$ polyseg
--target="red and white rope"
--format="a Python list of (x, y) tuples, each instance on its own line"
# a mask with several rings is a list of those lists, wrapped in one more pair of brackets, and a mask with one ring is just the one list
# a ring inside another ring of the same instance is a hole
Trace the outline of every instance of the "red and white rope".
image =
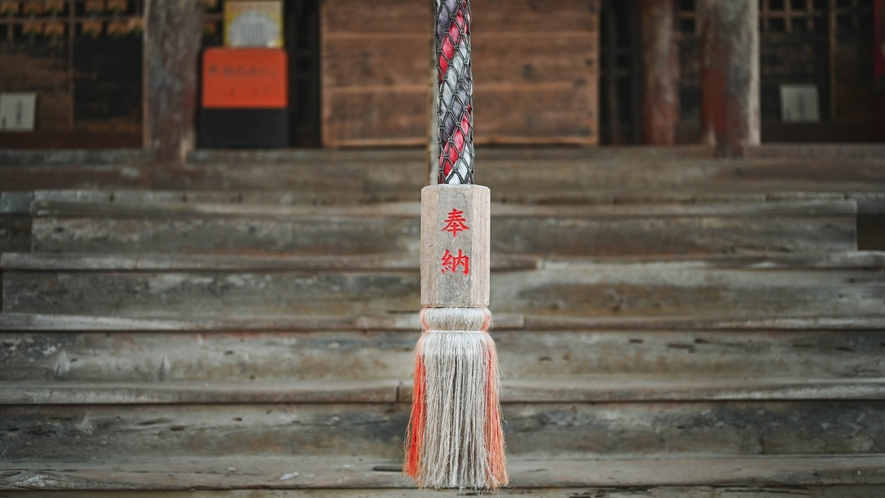
[(473, 184), (474, 170), (473, 119), (473, 86), (470, 48), (470, 29), (471, 17), (469, 0), (436, 0), (437, 12), (436, 38), (439, 85), (438, 115), (439, 119), (439, 184)]

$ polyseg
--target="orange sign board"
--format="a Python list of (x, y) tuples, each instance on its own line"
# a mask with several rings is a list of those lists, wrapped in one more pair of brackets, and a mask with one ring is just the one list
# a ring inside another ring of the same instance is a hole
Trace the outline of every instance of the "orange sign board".
[(204, 51), (203, 64), (203, 81), (202, 104), (203, 108), (229, 108), (233, 109), (252, 108), (285, 108), (288, 104), (287, 54), (283, 49), (219, 48), (211, 48)]

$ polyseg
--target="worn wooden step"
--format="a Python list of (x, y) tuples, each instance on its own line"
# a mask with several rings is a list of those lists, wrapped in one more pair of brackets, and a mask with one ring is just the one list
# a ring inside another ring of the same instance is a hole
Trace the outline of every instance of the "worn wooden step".
[[(64, 214), (68, 210), (82, 209), (81, 213), (93, 213), (97, 206), (104, 206), (110, 211), (133, 212), (138, 218), (136, 207), (146, 208), (149, 217), (163, 207), (201, 206), (200, 214), (226, 216), (229, 210), (242, 209), (242, 213), (273, 215), (286, 211), (274, 211), (273, 208), (308, 209), (323, 207), (332, 211), (352, 209), (359, 203), (370, 210), (381, 209), (386, 205), (406, 206), (418, 201), (412, 198), (402, 200), (369, 202), (356, 199), (346, 202), (297, 202), (296, 192), (277, 189), (263, 190), (176, 190), (103, 188), (99, 189), (43, 189), (2, 193), (18, 206), (24, 206), (23, 213), (45, 210), (45, 214)], [(618, 207), (622, 209), (645, 209), (642, 205), (672, 206), (683, 211), (675, 211), (676, 214), (685, 214), (684, 209), (694, 204), (702, 206), (721, 205), (720, 213), (727, 213), (738, 204), (783, 204), (809, 202), (833, 202), (852, 201), (858, 204), (875, 202), (884, 194), (876, 191), (848, 193), (824, 192), (783, 191), (779, 192), (740, 193), (696, 192), (690, 195), (678, 191), (672, 196), (662, 193), (645, 197), (589, 197), (571, 202), (494, 202), (493, 206), (539, 206), (557, 207), (580, 206), (588, 208)], [(389, 214), (403, 213), (399, 209), (392, 211), (387, 207)], [(93, 211), (86, 211), (88, 205), (93, 205)]]
[[(407, 380), (348, 380), (329, 381), (246, 382), (234, 381), (123, 383), (115, 380), (110, 382), (0, 382), (0, 405), (125, 405), (148, 404), (270, 404), (289, 403), (306, 404), (329, 403), (411, 403), (411, 382)], [(719, 379), (703, 380), (619, 379), (585, 378), (525, 379), (503, 380), (501, 398), (503, 404), (532, 403), (664, 402), (798, 400), (885, 400), (885, 378), (819, 379), (801, 378), (779, 379)]]
[[(882, 146), (867, 147), (865, 151), (836, 146), (810, 151), (805, 145), (765, 147), (750, 152), (751, 158), (736, 160), (713, 159), (712, 150), (695, 147), (658, 148), (650, 147), (562, 149), (478, 148), (477, 182), (491, 187), (494, 200), (534, 202), (591, 199), (691, 198), (694, 194), (770, 193), (775, 192), (885, 192)], [(425, 150), (362, 150), (270, 151), (252, 152), (200, 151), (192, 156), (192, 163), (180, 167), (151, 165), (142, 158), (113, 157), (46, 156), (8, 153), (0, 159), (9, 165), (0, 169), (0, 183), (6, 190), (31, 190), (53, 188), (147, 188), (161, 190), (230, 190), (235, 191), (288, 190), (301, 202), (324, 200), (357, 202), (371, 200), (417, 200), (418, 190), (427, 183)]]
[[(33, 250), (48, 252), (144, 252), (216, 254), (223, 253), (269, 254), (293, 253), (310, 254), (418, 253), (419, 247), (419, 203), (390, 203), (356, 206), (274, 206), (247, 204), (156, 203), (154, 192), (144, 193), (149, 199), (131, 198), (114, 202), (100, 200), (114, 193), (96, 192), (38, 192), (33, 208)], [(838, 251), (857, 249), (856, 202), (845, 200), (808, 200), (788, 202), (627, 205), (551, 206), (496, 204), (492, 207), (492, 253), (621, 256), (655, 254)], [(88, 200), (76, 200), (82, 193)]]
[[(117, 255), (96, 266), (96, 258), (66, 259), (67, 270), (55, 265), (51, 271), (34, 271), (39, 260), (57, 261), (57, 257), (7, 253), (0, 261), (3, 272), (3, 311), (7, 313), (46, 313), (140, 317), (215, 316), (309, 315), (411, 313), (419, 309), (419, 272), (405, 269), (411, 264), (395, 258), (298, 258), (242, 257), (235, 263), (229, 257)], [(689, 316), (735, 318), (841, 316), (882, 313), (885, 303), (884, 254), (876, 252), (853, 252), (836, 254), (645, 260), (639, 259), (539, 259), (526, 265), (524, 259), (503, 259), (501, 271), (492, 271), (491, 310), (500, 313), (553, 314), (595, 316)]]
[[(812, 496), (816, 498), (878, 498), (881, 493), (880, 487), (873, 485), (796, 486), (755, 484), (746, 486), (729, 486), (725, 488), (709, 486), (645, 486), (638, 489), (631, 487), (552, 487), (524, 489), (506, 488), (496, 490), (495, 496), (533, 496), (541, 498), (582, 498), (595, 497), (618, 498), (681, 498), (688, 496), (695, 498), (793, 498), (797, 496)], [(369, 498), (422, 498), (437, 497), (482, 496), (478, 493), (452, 490), (446, 491), (432, 491), (407, 488), (395, 489), (294, 489), (290, 490), (268, 489), (189, 491), (163, 491), (163, 498), (292, 498), (315, 497)], [(34, 492), (20, 491), (11, 493), (7, 496), (45, 496), (55, 498), (100, 498), (104, 497), (123, 498), (144, 498), (152, 496), (152, 492), (128, 491), (97, 492), (93, 491), (47, 491)]]
[[(419, 269), (419, 257), (414, 254), (340, 255), (247, 255), (198, 255), (153, 253), (139, 254), (65, 253), (7, 253), (0, 256), (0, 270), (49, 271), (149, 271), (153, 272), (180, 271), (198, 272), (203, 271), (362, 271), (413, 271)], [(496, 271), (508, 271), (533, 270), (538, 267), (539, 259), (531, 256), (502, 255), (491, 262), (491, 270)]]
[[(355, 321), (337, 330), (316, 330), (320, 323), (307, 324), (312, 328), (280, 330), (251, 330), (244, 327), (227, 330), (189, 328), (183, 325), (159, 331), (144, 331), (150, 324), (128, 330), (108, 330), (22, 331), (13, 324), (0, 334), (0, 381), (35, 382), (114, 382), (135, 383), (178, 382), (251, 382), (408, 379), (412, 374), (419, 321), (410, 320), (398, 331), (378, 320), (379, 328), (359, 328)], [(869, 330), (794, 330), (769, 327), (743, 331), (688, 328), (676, 331), (637, 328), (633, 330), (547, 330), (529, 327), (502, 315), (492, 333), (497, 345), (504, 380), (536, 379), (645, 380), (704, 379), (708, 380), (786, 378), (856, 379), (885, 377), (885, 320), (867, 325)]]
[[(292, 456), (287, 458), (259, 457), (172, 458), (61, 462), (43, 461), (0, 462), (0, 489), (12, 496), (18, 496), (17, 491), (33, 490), (54, 497), (74, 498), (114, 496), (129, 498), (141, 498), (154, 495), (138, 492), (163, 491), (171, 498), (302, 498), (306, 496), (367, 498), (444, 497), (464, 496), (464, 491), (421, 491), (414, 489), (414, 483), (400, 474), (397, 460), (346, 456), (325, 458)], [(661, 458), (640, 456), (613, 458), (582, 457), (510, 458), (507, 463), (512, 484), (499, 492), (503, 496), (537, 496), (545, 498), (776, 498), (807, 496), (818, 498), (879, 498), (885, 479), (885, 456), (873, 454), (861, 456), (751, 456), (733, 457), (706, 455)]]
[[(188, 314), (161, 319), (80, 315), (12, 313), (0, 313), (0, 331), (11, 332), (32, 331), (80, 332), (97, 331), (105, 332), (134, 331), (174, 332), (293, 331), (416, 331), (420, 329), (417, 312), (399, 314), (367, 315), (280, 315), (257, 317), (194, 317)], [(496, 313), (493, 320), (497, 331), (526, 329), (544, 331), (647, 331), (700, 330), (723, 331), (835, 331), (839, 332), (872, 331), (885, 329), (885, 317), (880, 313), (845, 316), (759, 317), (723, 318), (696, 316), (640, 317), (626, 316), (604, 317), (557, 315), (539, 315), (512, 313)]]
[[(165, 457), (171, 455), (202, 457), (225, 455), (295, 457), (357, 455), (367, 458), (401, 459), (410, 406), (406, 403), (316, 404), (273, 403), (269, 404), (5, 405), (0, 423), (0, 443), (4, 461), (82, 461), (84, 453), (97, 460)], [(508, 451), (513, 457), (564, 455), (655, 455), (696, 453), (726, 455), (843, 455), (885, 453), (885, 400), (812, 400), (705, 401), (681, 402), (668, 401), (504, 403), (503, 410)]]
[[(55, 189), (49, 188), (7, 192), (11, 196), (28, 196), (39, 203), (98, 203), (120, 205), (148, 205), (160, 203), (217, 204), (237, 204), (247, 206), (352, 206), (357, 204), (367, 206), (386, 203), (417, 202), (416, 196), (410, 195), (383, 197), (367, 197), (329, 192), (305, 192), (301, 190), (272, 189), (246, 190), (196, 190), (180, 189), (176, 190), (106, 187), (98, 189), (85, 187), (69, 189)], [(616, 194), (592, 191), (580, 197), (566, 198), (536, 198), (495, 199), (495, 203), (514, 205), (541, 205), (626, 206), (648, 204), (660, 205), (677, 204), (752, 204), (770, 202), (843, 201), (848, 200), (856, 203), (860, 212), (864, 214), (881, 214), (885, 209), (885, 189), (856, 191), (798, 190), (766, 190), (741, 192), (690, 190), (646, 191), (641, 189), (634, 193), (621, 191)]]
[[(841, 484), (824, 486), (763, 484), (758, 483), (745, 486), (732, 485), (725, 487), (703, 485), (622, 487), (600, 486), (529, 488), (505, 488), (496, 490), (495, 496), (531, 496), (541, 498), (683, 498), (687, 496), (694, 498), (792, 498), (809, 496), (817, 498), (880, 498), (881, 488), (876, 485), (863, 485)], [(437, 497), (482, 496), (478, 493), (457, 490), (441, 491), (420, 490), (405, 487), (396, 489), (272, 489), (163, 491), (162, 498), (293, 498), (316, 497), (369, 498), (426, 498)], [(157, 492), (143, 491), (96, 491), (12, 491), (5, 495), (11, 497), (44, 496), (54, 498), (146, 498), (155, 496)], [(55, 473), (37, 476), (49, 478), (68, 477)]]

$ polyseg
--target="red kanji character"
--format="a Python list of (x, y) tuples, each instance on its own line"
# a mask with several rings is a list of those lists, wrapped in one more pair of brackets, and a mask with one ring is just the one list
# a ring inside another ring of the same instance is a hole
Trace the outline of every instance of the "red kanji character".
[(448, 215), (448, 218), (445, 220), (446, 224), (442, 231), (446, 231), (452, 233), (455, 238), (458, 232), (470, 230), (466, 224), (466, 220), (463, 216), (463, 211), (453, 209)]
[(442, 258), (442, 273), (445, 274), (448, 270), (455, 274), (458, 267), (463, 266), (463, 274), (469, 274), (469, 256), (464, 255), (462, 251), (459, 248), (457, 256), (451, 254), (449, 250), (446, 250)]

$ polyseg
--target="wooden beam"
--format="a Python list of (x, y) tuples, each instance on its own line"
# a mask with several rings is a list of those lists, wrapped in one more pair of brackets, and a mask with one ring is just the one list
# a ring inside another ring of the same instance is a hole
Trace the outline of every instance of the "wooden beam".
[(700, 0), (698, 4), (701, 44), (701, 105), (702, 137), (705, 142), (715, 146), (718, 156), (743, 156), (747, 146), (758, 145), (760, 141), (760, 74), (759, 55), (758, 6), (757, 0), (737, 0), (726, 2), (714, 0)]
[(195, 145), (195, 117), (197, 108), (199, 55), (201, 47), (203, 11), (202, 3), (189, 0), (147, 0), (145, 10), (144, 59), (144, 147), (156, 153), (156, 159), (161, 163), (182, 164)]
[(638, 0), (641, 37), (642, 79), (642, 124), (645, 143), (657, 145), (674, 145), (676, 132), (675, 127), (679, 118), (679, 61), (676, 37), (676, 14), (674, 0)]

